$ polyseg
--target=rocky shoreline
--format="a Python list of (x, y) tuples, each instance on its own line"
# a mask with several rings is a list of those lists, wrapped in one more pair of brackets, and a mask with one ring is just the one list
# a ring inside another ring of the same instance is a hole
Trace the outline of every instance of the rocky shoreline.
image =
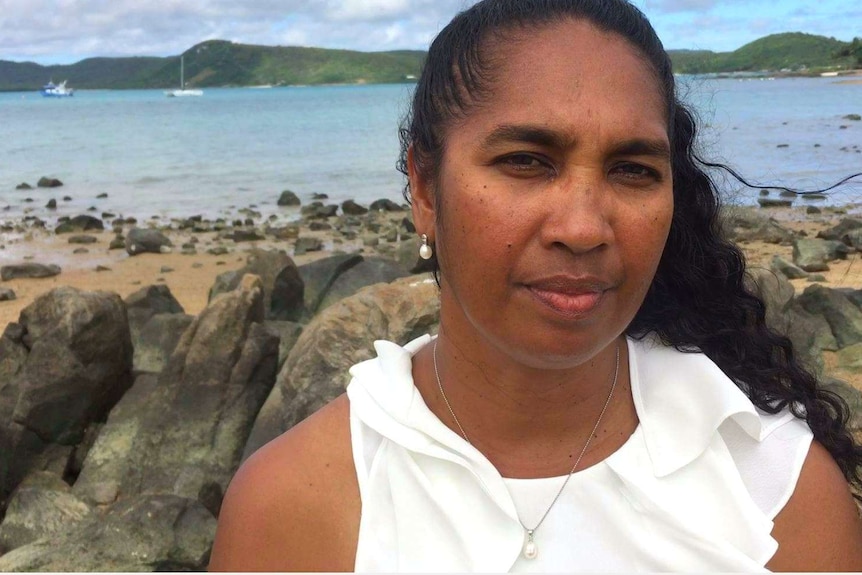
[[(261, 218), (251, 208), (235, 221), (214, 221), (193, 217), (147, 226), (129, 220), (74, 218), (48, 226), (29, 220), (9, 225), (22, 240), (6, 246), (6, 253), (22, 254), (20, 261), (0, 267), (0, 300), (5, 288), (16, 292), (16, 299), (0, 302), (8, 315), (0, 342), (0, 571), (83, 571), (198, 570), (206, 566), (223, 493), (242, 459), (343, 391), (349, 366), (372, 356), (374, 339), (406, 340), (436, 330), (439, 319), (437, 288), (417, 258), (418, 241), (407, 211), (399, 204), (383, 202), (371, 209), (349, 204), (337, 206), (322, 203), (290, 208), (301, 211), (299, 220)], [(843, 209), (824, 209), (818, 215), (795, 209), (733, 208), (724, 213), (723, 228), (748, 254), (752, 281), (767, 303), (768, 322), (792, 338), (803, 359), (854, 408), (853, 429), (862, 430), (862, 219)]]

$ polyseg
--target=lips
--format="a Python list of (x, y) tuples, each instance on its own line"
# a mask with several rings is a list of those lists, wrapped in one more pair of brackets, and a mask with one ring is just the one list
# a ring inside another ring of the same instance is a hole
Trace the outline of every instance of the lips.
[(576, 318), (586, 315), (599, 306), (604, 295), (612, 286), (611, 282), (593, 277), (552, 276), (528, 282), (524, 285), (532, 295), (542, 304), (562, 315)]

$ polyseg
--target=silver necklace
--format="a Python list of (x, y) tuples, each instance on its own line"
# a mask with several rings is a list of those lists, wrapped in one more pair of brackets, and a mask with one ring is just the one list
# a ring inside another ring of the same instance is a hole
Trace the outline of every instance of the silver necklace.
[[(612, 384), (606, 400), (593, 428), (588, 437), (573, 466), (550, 504), (536, 525), (529, 529), (519, 517), (518, 520), (525, 532), (525, 541), (521, 554), (527, 559), (535, 559), (538, 554), (538, 546), (534, 538), (535, 533), (544, 521), (564, 490), (587, 450), (598, 428), (609, 405), (617, 383), (619, 368), (620, 351), (617, 343), (614, 374)], [(433, 360), (435, 375), (440, 393), (450, 414), (455, 422), (462, 436), (468, 444), (472, 444), (454, 412), (444, 391), (439, 373), (437, 359), (437, 345), (439, 340), (435, 339), (433, 350)]]

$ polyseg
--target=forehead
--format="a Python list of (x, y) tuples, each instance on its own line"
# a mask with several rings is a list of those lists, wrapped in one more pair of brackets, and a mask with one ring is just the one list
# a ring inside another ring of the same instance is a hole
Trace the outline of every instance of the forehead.
[(474, 115), (478, 120), (505, 115), (510, 122), (539, 120), (562, 127), (572, 122), (598, 115), (603, 117), (604, 124), (615, 118), (615, 124), (626, 124), (633, 129), (666, 129), (667, 124), (665, 100), (655, 71), (644, 55), (626, 39), (615, 33), (602, 31), (587, 21), (567, 19), (556, 23), (512, 29), (497, 35), (483, 46), (485, 65), (490, 71), (488, 83), (478, 103), (466, 115), (468, 122)]

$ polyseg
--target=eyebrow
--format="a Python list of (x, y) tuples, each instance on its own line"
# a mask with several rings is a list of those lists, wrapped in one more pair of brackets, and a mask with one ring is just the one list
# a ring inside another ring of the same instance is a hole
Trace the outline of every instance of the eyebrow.
[[(480, 143), (483, 148), (491, 148), (498, 144), (509, 142), (524, 142), (549, 147), (566, 148), (574, 142), (555, 131), (541, 126), (503, 124), (497, 127)], [(671, 155), (669, 145), (666, 141), (658, 139), (640, 138), (635, 138), (615, 144), (610, 151), (610, 155), (647, 156), (654, 157), (664, 160), (669, 160)]]

